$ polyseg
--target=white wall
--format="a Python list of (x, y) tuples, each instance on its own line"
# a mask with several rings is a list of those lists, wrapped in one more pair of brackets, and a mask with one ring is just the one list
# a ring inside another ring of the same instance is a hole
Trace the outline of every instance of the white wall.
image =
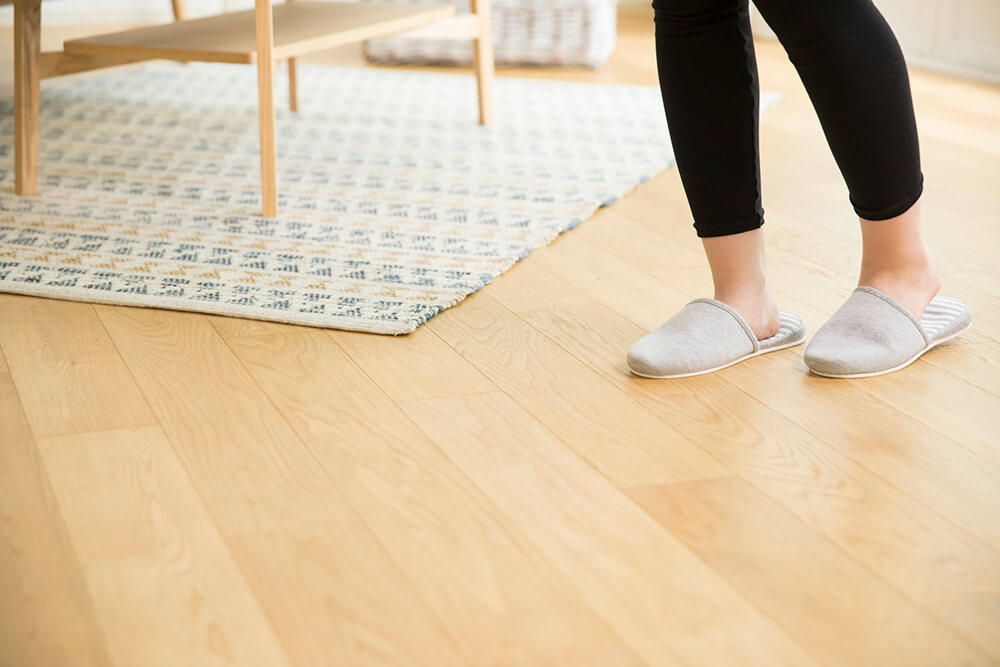
[[(910, 64), (1000, 83), (1000, 0), (873, 0), (895, 31)], [(759, 36), (774, 37), (766, 25), (754, 11), (754, 31)], [(650, 7), (651, 0), (618, 0), (621, 5)], [(807, 2), (826, 0), (801, 0)]]
[[(910, 64), (1000, 83), (1000, 0), (875, 0), (875, 3), (886, 18), (896, 35)], [(754, 33), (763, 36), (774, 37), (759, 16), (754, 15)]]

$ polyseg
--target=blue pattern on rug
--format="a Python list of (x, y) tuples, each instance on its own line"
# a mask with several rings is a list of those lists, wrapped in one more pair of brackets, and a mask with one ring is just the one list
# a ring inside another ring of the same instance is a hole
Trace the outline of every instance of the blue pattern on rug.
[(255, 70), (246, 66), (155, 64), (119, 71), (43, 91), (38, 198), (13, 196), (13, 104), (0, 100), (0, 291), (113, 304), (161, 307), (389, 334), (406, 333), (480, 288), (522, 258), (672, 164), (673, 160), (657, 88), (500, 78), (496, 81), (496, 127), (478, 126), (474, 78), (463, 74), (432, 74), (361, 68), (304, 67), (300, 74), (301, 112), (278, 112), (279, 218), (260, 218)]

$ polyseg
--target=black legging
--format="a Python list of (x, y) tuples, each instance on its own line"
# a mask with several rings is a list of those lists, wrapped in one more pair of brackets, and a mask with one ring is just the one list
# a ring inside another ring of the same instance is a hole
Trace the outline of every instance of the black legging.
[[(755, 5), (776, 34), (806, 87), (834, 156), (849, 189), (851, 202), (860, 218), (882, 221), (902, 214), (919, 199), (923, 185), (916, 128), (906, 66), (895, 36), (871, 0), (755, 0)], [(657, 62), (665, 110), (680, 174), (700, 238), (747, 232), (763, 225), (758, 140), (759, 96), (757, 70), (750, 28), (748, 0), (654, 0)]]

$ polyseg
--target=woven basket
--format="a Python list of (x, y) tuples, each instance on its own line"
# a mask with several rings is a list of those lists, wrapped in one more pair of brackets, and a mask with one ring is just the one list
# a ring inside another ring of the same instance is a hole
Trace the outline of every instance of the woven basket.
[[(493, 0), (491, 16), (495, 61), (503, 65), (556, 65), (597, 67), (607, 62), (615, 45), (617, 0)], [(368, 41), (364, 50), (369, 60), (382, 64), (446, 64), (467, 65), (472, 62), (472, 46), (469, 40), (429, 40), (394, 38), (385, 38)], [(469, 13), (469, 0), (452, 0), (460, 13)], [(392, 2), (441, 2), (441, 0), (388, 0)], [(387, 0), (363, 0), (383, 2)]]

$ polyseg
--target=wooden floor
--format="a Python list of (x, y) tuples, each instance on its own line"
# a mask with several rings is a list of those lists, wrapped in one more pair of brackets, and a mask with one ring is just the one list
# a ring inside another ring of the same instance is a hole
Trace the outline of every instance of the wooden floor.
[[(176, 312), (99, 306), (0, 294), (0, 666), (379, 665), (980, 665), (1000, 663), (1000, 241), (1000, 90), (915, 70), (913, 80), (926, 178), (926, 229), (945, 273), (945, 293), (965, 298), (977, 312), (974, 330), (899, 374), (859, 381), (830, 381), (806, 375), (800, 347), (749, 361), (712, 376), (666, 382), (630, 378), (622, 356), (630, 343), (693, 297), (708, 294), (709, 280), (675, 169), (662, 174), (406, 338), (390, 338)], [(814, 331), (851, 292), (859, 260), (859, 234), (843, 185), (801, 86), (780, 47), (760, 43), (761, 85), (784, 96), (760, 123), (772, 275), (784, 309), (801, 314)], [(626, 15), (614, 61), (601, 72), (531, 72), (532, 76), (654, 84), (650, 19)]]

